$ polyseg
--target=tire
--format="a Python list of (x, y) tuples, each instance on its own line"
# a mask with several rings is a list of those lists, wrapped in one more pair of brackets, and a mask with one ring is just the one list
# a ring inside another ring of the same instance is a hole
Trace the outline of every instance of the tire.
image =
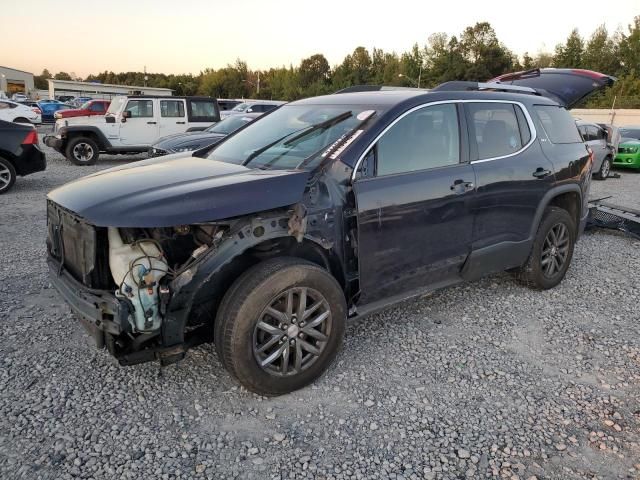
[[(250, 268), (236, 280), (225, 295), (218, 310), (214, 330), (214, 340), (217, 353), (224, 366), (237, 381), (250, 391), (267, 396), (285, 394), (306, 386), (322, 375), (335, 358), (343, 340), (347, 310), (344, 294), (339, 284), (328, 272), (314, 264), (301, 259), (285, 257), (265, 261)], [(303, 303), (306, 314), (299, 321)], [(287, 303), (292, 306), (287, 310)]]
[(0, 194), (3, 194), (9, 191), (15, 183), (17, 175), (14, 166), (8, 161), (1, 157), (0, 158)]
[[(552, 288), (559, 284), (565, 276), (570, 264), (574, 249), (576, 237), (576, 227), (574, 221), (566, 210), (556, 207), (548, 207), (545, 212), (535, 237), (531, 253), (525, 264), (516, 270), (515, 274), (518, 281), (524, 285), (533, 289), (544, 290)], [(553, 242), (553, 234), (557, 238), (557, 242)], [(559, 232), (563, 232), (563, 237), (560, 236)], [(566, 243), (560, 239), (566, 238)]]
[(65, 150), (65, 157), (73, 163), (80, 166), (89, 165), (93, 165), (97, 162), (99, 155), (99, 150), (98, 146), (94, 140), (88, 137), (76, 137), (69, 140)]
[(611, 170), (612, 162), (612, 158), (608, 156), (604, 158), (599, 171), (594, 174), (594, 178), (598, 180), (606, 180)]
[(30, 122), (27, 118), (21, 117), (19, 117), (13, 120), (14, 123), (23, 123), (30, 124), (33, 122)]

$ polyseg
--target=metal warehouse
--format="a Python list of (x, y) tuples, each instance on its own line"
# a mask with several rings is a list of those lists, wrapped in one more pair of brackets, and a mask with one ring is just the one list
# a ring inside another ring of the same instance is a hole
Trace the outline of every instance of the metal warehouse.
[(34, 76), (32, 73), (7, 67), (0, 66), (0, 92), (5, 92), (9, 97), (15, 93), (23, 93), (28, 94), (34, 90)]
[(171, 96), (173, 91), (167, 88), (162, 88), (139, 86), (121, 85), (74, 81), (48, 79), (49, 93), (49, 98), (55, 98), (60, 95), (68, 95), (109, 99), (114, 96), (119, 95), (146, 95)]

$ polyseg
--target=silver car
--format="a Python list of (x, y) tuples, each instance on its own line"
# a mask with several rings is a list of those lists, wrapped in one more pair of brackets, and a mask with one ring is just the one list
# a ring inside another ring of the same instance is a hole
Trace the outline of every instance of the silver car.
[(610, 141), (610, 136), (617, 136), (613, 127), (610, 130), (598, 124), (579, 120), (576, 123), (584, 141), (591, 148), (594, 153), (593, 177), (599, 180), (605, 180), (609, 175), (614, 156), (617, 149), (617, 145), (613, 145), (614, 142)]

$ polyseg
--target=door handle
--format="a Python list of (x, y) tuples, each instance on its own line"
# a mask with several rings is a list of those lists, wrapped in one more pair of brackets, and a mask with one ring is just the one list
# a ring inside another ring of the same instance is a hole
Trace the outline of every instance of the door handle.
[(532, 175), (536, 178), (542, 179), (550, 175), (552, 171), (541, 168), (543, 167), (538, 167), (535, 172), (534, 171)]
[(147, 124), (154, 125), (158, 122), (153, 121), (149, 121), (148, 123), (147, 121)]
[(474, 183), (472, 182), (467, 182), (462, 179), (456, 179), (450, 187), (450, 190), (454, 191), (457, 194), (465, 193), (465, 192), (470, 190), (474, 188)]
[(183, 121), (177, 121), (176, 124), (185, 124), (185, 122)]

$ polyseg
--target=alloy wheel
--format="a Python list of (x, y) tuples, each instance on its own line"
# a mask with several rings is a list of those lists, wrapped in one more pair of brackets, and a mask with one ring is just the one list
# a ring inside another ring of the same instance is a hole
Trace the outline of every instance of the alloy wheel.
[(73, 154), (75, 159), (82, 162), (86, 162), (91, 160), (94, 155), (94, 151), (91, 145), (81, 142), (73, 147)]
[(11, 182), (12, 175), (10, 170), (6, 167), (0, 164), (0, 190), (2, 190), (6, 188)]
[(541, 260), (542, 270), (545, 277), (550, 278), (558, 274), (563, 268), (567, 260), (569, 249), (569, 232), (567, 226), (562, 223), (558, 223), (551, 228), (545, 238), (542, 250)]
[(254, 328), (253, 339), (253, 354), (259, 365), (264, 371), (276, 376), (290, 376), (298, 374), (313, 365), (323, 352), (331, 334), (332, 320), (331, 311), (325, 297), (314, 289), (303, 287), (292, 287), (277, 295), (262, 312)]
[(608, 177), (610, 170), (610, 161), (607, 159), (605, 159), (601, 168), (601, 175), (603, 179), (606, 179)]

